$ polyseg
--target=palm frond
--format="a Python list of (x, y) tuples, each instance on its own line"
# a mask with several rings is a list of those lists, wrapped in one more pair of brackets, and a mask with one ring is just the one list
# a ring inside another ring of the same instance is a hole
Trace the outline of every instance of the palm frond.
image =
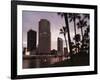
[(84, 27), (87, 26), (87, 21), (86, 21), (83, 19), (81, 20), (77, 23), (78, 28)]
[(60, 29), (61, 32), (63, 32), (63, 29)]
[(64, 34), (64, 32), (60, 32), (60, 34)]
[(69, 13), (68, 16), (70, 20), (70, 22), (75, 21), (75, 19), (80, 19), (81, 17), (79, 13)]
[(90, 19), (90, 15), (88, 14), (83, 14), (85, 20), (86, 18), (89, 19)]
[(74, 20), (72, 18), (68, 21), (72, 22)]
[(56, 13), (62, 17), (64, 16), (64, 13), (58, 12), (59, 13)]

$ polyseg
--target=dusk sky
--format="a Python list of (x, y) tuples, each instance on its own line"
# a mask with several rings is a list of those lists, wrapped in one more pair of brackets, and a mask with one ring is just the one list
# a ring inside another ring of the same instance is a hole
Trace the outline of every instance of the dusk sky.
[[(23, 11), (22, 14), (22, 30), (23, 42), (22, 40), (23, 44), (23, 47), (27, 47), (27, 32), (31, 29), (35, 30), (37, 33), (37, 47), (38, 45), (38, 31), (39, 23), (40, 19), (46, 19), (50, 22), (51, 34), (51, 49), (56, 49), (57, 51), (57, 39), (58, 37), (62, 38), (64, 43), (63, 44), (65, 48), (65, 43), (64, 39), (65, 41), (63, 34), (59, 34), (60, 30), (60, 28), (63, 28), (61, 27), (66, 25), (65, 24), (64, 18), (62, 18), (59, 14), (58, 16), (57, 12), (42, 12), (28, 11)], [(74, 31), (73, 22), (71, 22), (70, 24), (69, 22), (70, 28), (71, 41), (72, 39), (73, 41)], [(80, 33), (80, 29), (77, 29), (77, 33)], [(66, 36), (67, 38), (67, 35)]]

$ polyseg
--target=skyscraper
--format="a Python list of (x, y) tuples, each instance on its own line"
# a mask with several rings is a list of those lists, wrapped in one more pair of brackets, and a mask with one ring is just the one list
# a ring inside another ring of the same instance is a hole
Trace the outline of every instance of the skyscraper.
[(45, 19), (41, 19), (39, 22), (39, 38), (38, 51), (39, 54), (49, 54), (51, 49), (51, 37), (50, 26), (50, 22), (49, 21)]
[(31, 30), (28, 31), (27, 36), (27, 49), (30, 51), (36, 50), (36, 43), (37, 35), (36, 31), (35, 31), (31, 29)]
[(63, 42), (62, 38), (59, 38), (58, 36), (57, 41), (57, 46), (58, 54), (63, 54)]

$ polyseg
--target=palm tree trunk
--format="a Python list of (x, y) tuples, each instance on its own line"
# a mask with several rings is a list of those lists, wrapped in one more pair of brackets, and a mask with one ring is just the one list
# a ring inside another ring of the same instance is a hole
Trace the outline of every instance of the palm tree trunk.
[(75, 36), (76, 34), (76, 19), (74, 19), (74, 26)]
[[(75, 38), (75, 46), (76, 44), (76, 24), (75, 23), (76, 21), (74, 17), (74, 26)], [(76, 48), (77, 50), (77, 47)]]
[[(75, 25), (76, 20), (74, 20), (74, 30), (76, 36), (76, 23)], [(76, 41), (75, 39), (75, 43), (76, 45)]]
[(69, 26), (68, 21), (68, 16), (67, 15), (69, 14), (65, 13), (64, 14), (65, 22), (68, 34), (68, 41), (69, 45), (70, 55), (72, 58), (72, 49), (70, 36)]
[(81, 30), (82, 40), (83, 42), (83, 28), (81, 26)]
[(66, 46), (67, 49), (67, 42), (66, 35), (64, 35)]

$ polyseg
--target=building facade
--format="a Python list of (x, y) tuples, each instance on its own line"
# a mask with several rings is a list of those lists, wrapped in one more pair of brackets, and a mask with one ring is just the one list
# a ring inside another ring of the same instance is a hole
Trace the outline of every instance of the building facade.
[(58, 37), (57, 40), (57, 48), (58, 54), (62, 54), (63, 56), (63, 42), (62, 38)]
[(32, 30), (29, 30), (27, 33), (27, 50), (32, 52), (33, 51), (37, 50), (36, 49), (37, 37), (37, 35), (36, 31)]
[(41, 19), (39, 22), (39, 38), (38, 42), (39, 40), (38, 45), (38, 53), (41, 54), (49, 54), (51, 50), (51, 37), (50, 26), (50, 22), (49, 21), (45, 19)]

